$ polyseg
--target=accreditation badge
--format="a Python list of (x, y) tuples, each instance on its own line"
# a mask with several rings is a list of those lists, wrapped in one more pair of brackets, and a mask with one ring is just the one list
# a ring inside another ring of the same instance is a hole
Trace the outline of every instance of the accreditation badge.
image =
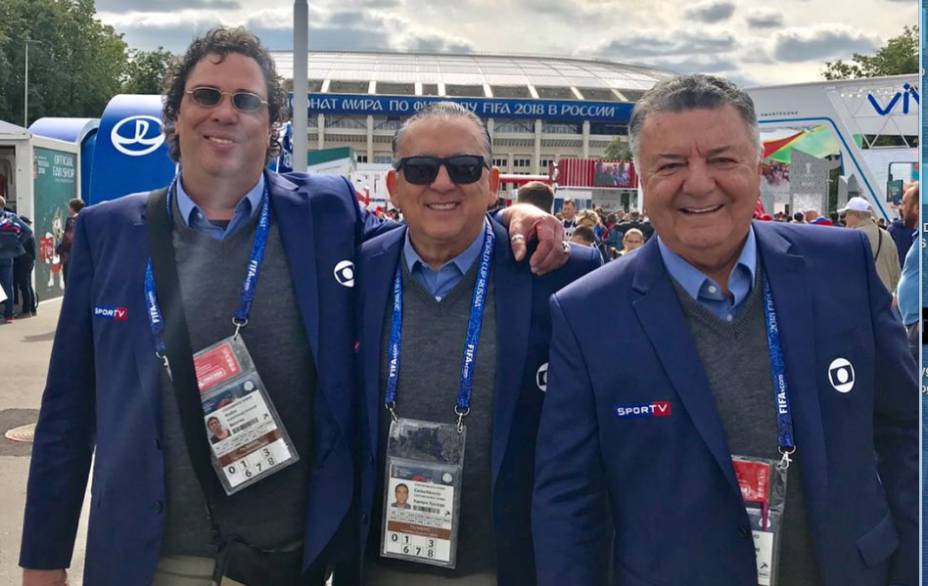
[(211, 460), (226, 493), (231, 495), (297, 462), (299, 457), (268, 394), (241, 336), (232, 336), (194, 354), (194, 362), (208, 438), (211, 446)]
[(397, 418), (391, 422), (387, 444), (381, 556), (454, 569), (455, 568), (466, 432), (466, 426)]
[(780, 465), (779, 461), (759, 458), (732, 456), (734, 470), (752, 529), (757, 567), (758, 586), (776, 586), (781, 531), (784, 516), (786, 495), (787, 469)]

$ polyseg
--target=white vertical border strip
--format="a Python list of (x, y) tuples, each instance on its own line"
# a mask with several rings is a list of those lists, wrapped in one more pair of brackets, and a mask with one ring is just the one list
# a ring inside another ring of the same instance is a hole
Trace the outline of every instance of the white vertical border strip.
[[(924, 429), (928, 419), (924, 410), (928, 404), (923, 393), (928, 386), (928, 379), (925, 375), (924, 345), (918, 353), (919, 379), (920, 383), (919, 402), (921, 421), (919, 427), (920, 482), (919, 495), (919, 584), (925, 584), (926, 568), (928, 561), (927, 549), (925, 543), (925, 471), (926, 461), (924, 449), (925, 439)], [(926, 236), (923, 223), (926, 217), (924, 195), (920, 193), (923, 186), (928, 158), (928, 148), (925, 144), (926, 106), (923, 98), (919, 103), (919, 146), (921, 154), (919, 172), (919, 217), (917, 238), (919, 243), (919, 305), (921, 314), (918, 322), (920, 326), (920, 337), (924, 336), (925, 297), (924, 276), (928, 272), (925, 265), (924, 240)], [(925, 0), (919, 0), (919, 70), (920, 82), (919, 92), (923, 95), (926, 88), (926, 45), (925, 40), (928, 27), (928, 7)]]

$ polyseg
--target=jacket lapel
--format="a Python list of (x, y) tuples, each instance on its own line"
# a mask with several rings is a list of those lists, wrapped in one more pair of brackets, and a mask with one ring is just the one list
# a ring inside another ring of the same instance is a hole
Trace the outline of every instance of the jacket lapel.
[(807, 499), (824, 495), (827, 485), (827, 465), (821, 413), (815, 377), (814, 315), (810, 281), (806, 274), (806, 264), (801, 255), (791, 250), (792, 244), (772, 227), (761, 222), (755, 222), (754, 226), (758, 244), (758, 252), (771, 287), (781, 335), (781, 344), (786, 365), (787, 391), (791, 409), (797, 450), (796, 459), (802, 462), (803, 477), (807, 486), (815, 486), (817, 490), (807, 490)]
[(692, 421), (734, 491), (741, 495), (731, 464), (731, 457), (723, 426), (715, 405), (715, 400), (687, 325), (683, 311), (661, 257), (657, 241), (654, 237), (635, 256), (636, 268), (633, 287), (640, 295), (632, 300), (633, 307), (645, 332), (656, 351), (664, 370)]
[(154, 339), (148, 315), (144, 290), (144, 277), (149, 254), (145, 214), (146, 199), (140, 202), (137, 215), (130, 228), (132, 235), (128, 241), (138, 243), (137, 248), (130, 252), (135, 256), (125, 266), (131, 266), (136, 274), (128, 282), (138, 285), (138, 290), (130, 293), (128, 301), (129, 326), (131, 330), (132, 344), (141, 390), (150, 406), (149, 410), (154, 418), (154, 424), (160, 438), (162, 426), (161, 384), (163, 367), (155, 356)]
[[(317, 289), (316, 262), (315, 254), (318, 248), (315, 241), (315, 229), (310, 207), (304, 196), (300, 195), (295, 184), (276, 174), (269, 173), (265, 175), (268, 185), (268, 191), (272, 210), (279, 227), (280, 237), (288, 262), (289, 269), (305, 331), (314, 357), (319, 360), (319, 294)], [(317, 364), (317, 368), (323, 367)]]
[(363, 255), (360, 276), (362, 281), (361, 292), (362, 321), (361, 356), (363, 388), (367, 418), (370, 445), (374, 451), (379, 443), (379, 427), (381, 403), (381, 358), (385, 349), (382, 345), (385, 314), (392, 302), (392, 284), (402, 251), (406, 231), (405, 227), (391, 232), (378, 238), (373, 249)]
[(507, 446), (522, 388), (522, 381), (531, 325), (532, 295), (532, 277), (527, 263), (517, 264), (513, 258), (507, 230), (495, 222), (491, 221), (495, 236), (493, 274), (495, 307), (497, 348), (492, 441), (492, 483), (494, 487)]

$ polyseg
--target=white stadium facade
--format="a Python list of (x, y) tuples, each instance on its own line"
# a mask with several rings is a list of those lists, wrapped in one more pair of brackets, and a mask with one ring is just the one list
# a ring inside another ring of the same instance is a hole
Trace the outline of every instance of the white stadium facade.
[[(599, 159), (615, 136), (625, 136), (631, 108), (642, 93), (672, 73), (651, 68), (605, 61), (540, 56), (425, 54), (370, 52), (311, 51), (308, 58), (310, 106), (308, 146), (310, 150), (351, 146), (358, 163), (391, 163), (391, 138), (404, 119), (428, 101), (450, 99), (464, 103), (485, 121), (493, 141), (494, 163), (506, 174), (547, 174), (549, 163), (563, 158)], [(279, 74), (288, 82), (293, 76), (293, 52), (273, 51)]]

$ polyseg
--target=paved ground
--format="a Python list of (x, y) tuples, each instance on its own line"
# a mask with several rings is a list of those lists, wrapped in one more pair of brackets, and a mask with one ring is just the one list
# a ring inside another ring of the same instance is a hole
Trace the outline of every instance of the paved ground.
[[(38, 317), (19, 320), (9, 325), (0, 325), (0, 350), (2, 354), (2, 375), (0, 379), (0, 499), (0, 586), (20, 585), (21, 577), (18, 562), (26, 483), (31, 450), (28, 444), (15, 444), (2, 436), (10, 428), (35, 421), (46, 376), (53, 338), (61, 302), (53, 300), (40, 304)], [(86, 507), (78, 534), (70, 575), (72, 586), (80, 585), (82, 581), (83, 549), (86, 538)]]

